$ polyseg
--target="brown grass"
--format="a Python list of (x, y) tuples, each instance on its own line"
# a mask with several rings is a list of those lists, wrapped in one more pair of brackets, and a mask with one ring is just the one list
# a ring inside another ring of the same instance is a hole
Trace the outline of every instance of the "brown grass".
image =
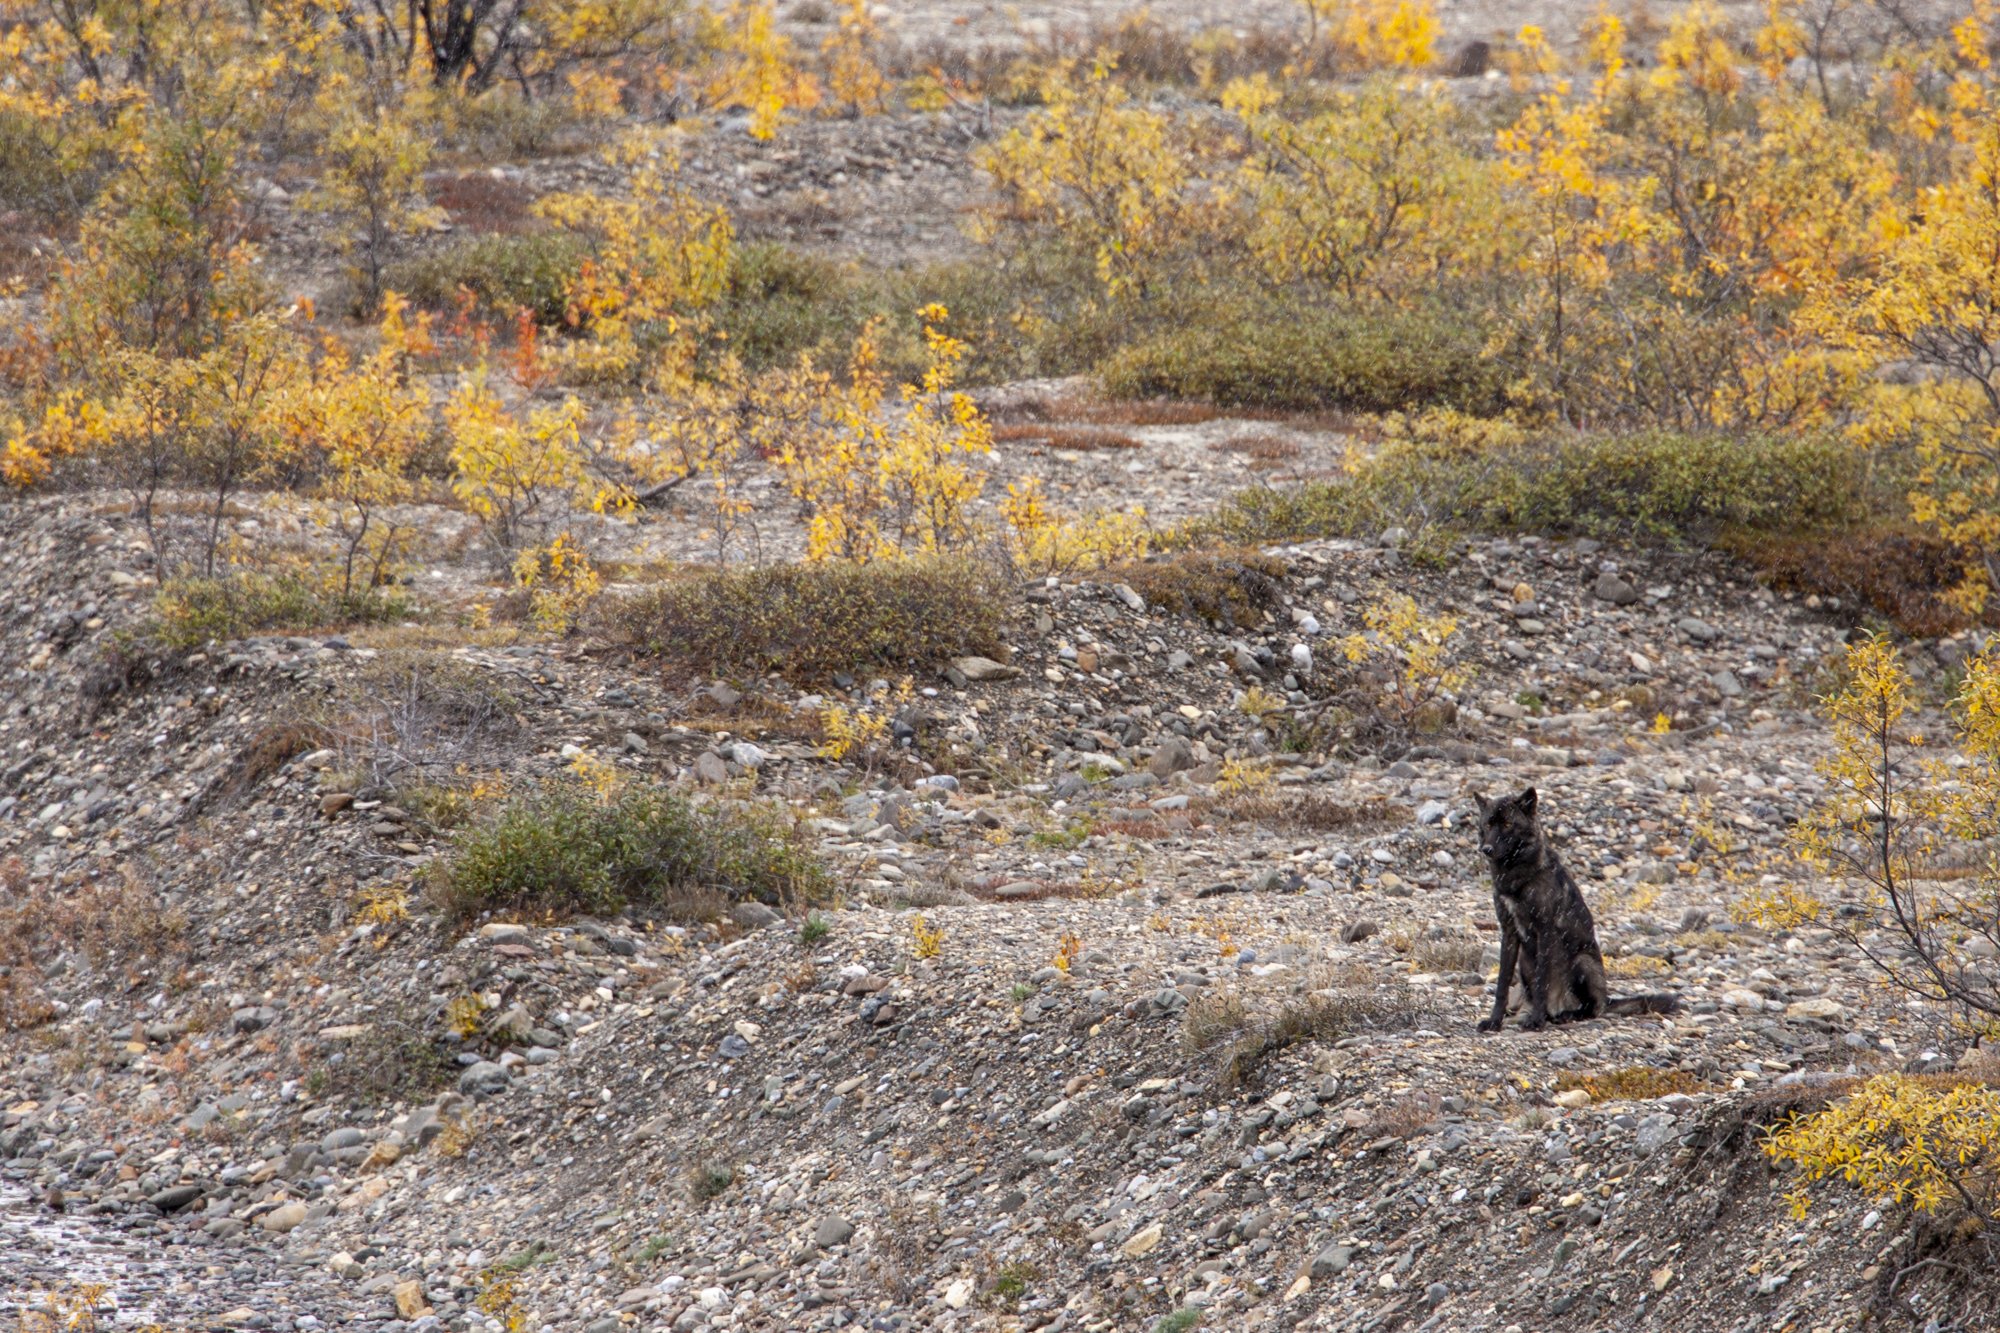
[(1061, 450), (1081, 452), (1140, 448), (1142, 442), (1133, 436), (1101, 428), (1027, 423), (1015, 423), (995, 427), (993, 433), (995, 441), (1034, 444)]
[(462, 174), (430, 177), (427, 184), (432, 202), (446, 211), (457, 230), (474, 234), (515, 233), (538, 229), (542, 225), (530, 210), (536, 196), (523, 182), (477, 171)]
[(1213, 443), (1209, 447), (1212, 452), (1239, 454), (1247, 458), (1254, 469), (1274, 469), (1296, 461), (1304, 451), (1297, 440), (1286, 436), (1271, 434), (1254, 434), (1234, 437)]
[(989, 415), (994, 422), (1016, 425), (1058, 423), (1132, 427), (1193, 425), (1217, 419), (1222, 414), (1214, 407), (1204, 403), (1167, 399), (1099, 400), (1064, 397), (1028, 397), (994, 410)]
[(1406, 1139), (1414, 1137), (1436, 1121), (1441, 1110), (1441, 1100), (1435, 1093), (1409, 1093), (1397, 1098), (1376, 1112), (1365, 1130), (1373, 1138), (1392, 1137)]
[(1464, 973), (1478, 971), (1483, 955), (1483, 945), (1478, 939), (1466, 936), (1450, 936), (1443, 939), (1417, 941), (1410, 950), (1411, 963), (1420, 971), (1432, 973)]
[(65, 889), (31, 883), (19, 858), (12, 858), (0, 867), (0, 1032), (37, 1027), (55, 1016), (44, 990), (43, 960), (73, 949), (100, 968), (119, 963), (160, 965), (183, 949), (188, 924), (184, 913), (163, 904), (152, 887), (132, 865), (121, 866), (117, 874)]
[(316, 721), (287, 721), (265, 725), (233, 757), (214, 794), (217, 799), (233, 799), (249, 792), (274, 775), (288, 762), (299, 755), (336, 744), (338, 738), (332, 729)]

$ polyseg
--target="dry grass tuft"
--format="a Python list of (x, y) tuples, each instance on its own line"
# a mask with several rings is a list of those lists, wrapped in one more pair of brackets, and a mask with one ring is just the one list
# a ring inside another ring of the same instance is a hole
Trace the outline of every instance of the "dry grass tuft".
[(1408, 807), (1385, 798), (1368, 798), (1352, 805), (1321, 793), (1306, 793), (1295, 796), (1272, 793), (1249, 793), (1217, 801), (1205, 807), (1205, 812), (1234, 821), (1287, 832), (1318, 833), (1405, 824), (1412, 818)]
[(1284, 561), (1252, 550), (1197, 550), (1106, 569), (1101, 578), (1106, 582), (1125, 582), (1151, 604), (1178, 615), (1201, 619), (1230, 628), (1258, 623), (1280, 606), (1280, 581), (1289, 571)]
[(1651, 1100), (1677, 1094), (1690, 1094), (1702, 1091), (1705, 1086), (1692, 1074), (1682, 1069), (1667, 1069), (1649, 1066), (1633, 1066), (1589, 1073), (1563, 1073), (1556, 1081), (1557, 1092), (1580, 1089), (1589, 1093), (1593, 1101), (1632, 1100)]
[(1241, 993), (1227, 989), (1206, 992), (1190, 1003), (1183, 1017), (1183, 1044), (1193, 1053), (1219, 1052), (1218, 1086), (1225, 1092), (1237, 1090), (1253, 1079), (1267, 1058), (1298, 1042), (1312, 1040), (1330, 1042), (1362, 1031), (1407, 1029), (1423, 1023), (1434, 1011), (1430, 1001), (1405, 985), (1394, 983), (1382, 986), (1343, 986), (1315, 989), (1281, 998), (1274, 1009), (1258, 1010)]

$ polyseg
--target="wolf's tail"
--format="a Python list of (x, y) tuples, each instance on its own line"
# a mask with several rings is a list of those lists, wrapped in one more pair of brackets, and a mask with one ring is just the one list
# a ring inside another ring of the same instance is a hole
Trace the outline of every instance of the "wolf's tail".
[(1613, 998), (1607, 1001), (1605, 1011), (1608, 1015), (1624, 1017), (1648, 1014), (1671, 1014), (1677, 1012), (1680, 1006), (1677, 996), (1666, 993), (1655, 993), (1626, 997)]

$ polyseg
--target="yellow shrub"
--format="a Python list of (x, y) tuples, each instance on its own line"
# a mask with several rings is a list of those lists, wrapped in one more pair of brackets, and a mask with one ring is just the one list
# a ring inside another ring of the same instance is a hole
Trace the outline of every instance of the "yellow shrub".
[(911, 923), (912, 944), (914, 956), (921, 961), (938, 957), (942, 952), (947, 933), (940, 927), (931, 925), (920, 912), (913, 916)]
[(1472, 668), (1457, 661), (1458, 625), (1455, 616), (1427, 616), (1410, 596), (1396, 593), (1372, 603), (1362, 615), (1372, 635), (1351, 635), (1342, 642), (1342, 652), (1351, 665), (1378, 667), (1387, 680), (1380, 699), (1385, 709), (1404, 726), (1416, 723), (1426, 708), (1446, 693), (1460, 689), (1472, 676)]
[(517, 557), (513, 569), (517, 585), (530, 591), (532, 616), (537, 626), (551, 633), (566, 634), (575, 628), (584, 612), (603, 588), (602, 574), (568, 532), (558, 534), (547, 546), (526, 550)]
[(999, 505), (1011, 555), (1019, 568), (1031, 574), (1061, 574), (1140, 559), (1146, 555), (1152, 541), (1144, 508), (1137, 505), (1126, 511), (1095, 510), (1073, 518), (1058, 516), (1047, 507), (1044, 483), (1036, 477), (1008, 484), (1007, 496)]
[(1978, 1083), (1892, 1074), (1873, 1077), (1850, 1095), (1820, 1111), (1791, 1117), (1768, 1134), (1762, 1146), (1769, 1157), (1798, 1167), (1802, 1182), (1789, 1196), (1794, 1216), (1805, 1216), (1814, 1186), (1836, 1177), (1874, 1197), (1927, 1214), (1964, 1212), (1976, 1226), (2000, 1218), (2000, 1091)]

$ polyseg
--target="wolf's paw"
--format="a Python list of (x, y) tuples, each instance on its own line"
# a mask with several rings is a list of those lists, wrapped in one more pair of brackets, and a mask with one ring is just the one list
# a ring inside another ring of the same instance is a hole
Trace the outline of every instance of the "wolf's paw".
[(1528, 1031), (1540, 1030), (1547, 1025), (1548, 1020), (1546, 1015), (1530, 1013), (1522, 1017), (1518, 1022), (1517, 1026), (1519, 1030)]
[(1502, 1020), (1494, 1018), (1489, 1018), (1479, 1021), (1476, 1025), (1476, 1031), (1483, 1033), (1489, 1033), (1499, 1031), (1502, 1025)]

